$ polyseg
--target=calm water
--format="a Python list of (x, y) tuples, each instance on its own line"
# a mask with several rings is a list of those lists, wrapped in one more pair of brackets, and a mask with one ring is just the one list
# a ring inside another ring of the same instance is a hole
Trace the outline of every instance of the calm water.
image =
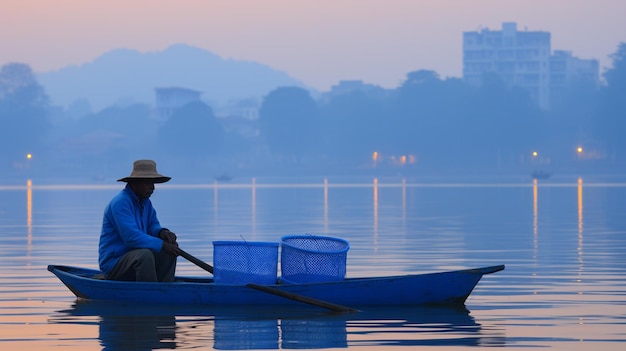
[[(348, 276), (370, 276), (427, 272), (505, 264), (506, 270), (484, 277), (466, 303), (466, 309), (425, 308), (375, 309), (356, 314), (332, 315), (307, 306), (285, 312), (261, 308), (257, 310), (124, 306), (78, 301), (46, 268), (49, 263), (96, 268), (98, 236), (103, 207), (123, 184), (52, 185), (43, 183), (0, 185), (0, 349), (124, 350), (177, 349), (286, 349), (347, 348), (357, 350), (389, 348), (414, 349), (466, 350), (467, 346), (487, 346), (526, 349), (541, 347), (565, 350), (616, 350), (626, 348), (626, 279), (626, 177), (563, 177), (536, 182), (524, 177), (505, 179), (456, 178), (444, 179), (399, 178), (325, 179), (242, 179), (222, 184), (182, 184), (173, 182), (159, 186), (152, 199), (163, 224), (178, 233), (181, 247), (191, 254), (212, 263), (212, 240), (239, 240), (278, 241), (282, 235), (307, 233), (331, 235), (349, 240)], [(178, 275), (205, 276), (205, 272), (179, 257)]]

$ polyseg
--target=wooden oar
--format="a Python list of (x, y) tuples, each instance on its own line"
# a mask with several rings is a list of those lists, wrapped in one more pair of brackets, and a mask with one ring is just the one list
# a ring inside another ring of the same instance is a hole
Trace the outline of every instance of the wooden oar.
[[(245, 285), (250, 288), (296, 301), (320, 307), (328, 309), (337, 312), (357, 312), (357, 310), (344, 306), (320, 300), (298, 294), (288, 292), (268, 286), (250, 283)], [(212, 266), (193, 256), (181, 249), (180, 252), (180, 256), (195, 264), (213, 275), (214, 270)]]
[(195, 264), (201, 268), (207, 271), (212, 274), (213, 274), (214, 270), (212, 266), (193, 256), (181, 249), (179, 249), (180, 251), (180, 256)]

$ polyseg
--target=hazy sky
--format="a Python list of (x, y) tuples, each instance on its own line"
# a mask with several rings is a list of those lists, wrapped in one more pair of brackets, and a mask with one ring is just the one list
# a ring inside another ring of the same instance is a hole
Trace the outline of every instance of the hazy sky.
[(610, 64), (608, 57), (626, 37), (626, 0), (247, 0), (106, 0), (0, 0), (0, 66), (9, 62), (23, 62), (31, 65), (35, 72), (45, 72), (69, 65), (86, 63), (112, 49), (129, 48), (143, 52), (163, 50), (171, 44), (184, 43), (209, 50), (225, 58), (256, 61), (286, 72), (309, 85), (324, 90), (343, 79), (357, 79), (387, 87), (396, 87), (408, 72), (419, 69), (433, 69), (443, 77), (451, 76), (460, 77), (462, 72), (462, 33), (485, 27), (500, 30), (502, 22), (517, 22), (520, 30), (552, 32), (552, 49), (570, 50), (578, 57), (599, 59), (602, 68)]

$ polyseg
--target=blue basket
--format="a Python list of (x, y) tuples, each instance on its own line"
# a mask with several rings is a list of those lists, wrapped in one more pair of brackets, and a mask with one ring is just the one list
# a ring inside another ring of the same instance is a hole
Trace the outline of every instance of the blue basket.
[(304, 235), (289, 235), (281, 238), (281, 279), (288, 283), (307, 283), (339, 281), (345, 279), (347, 253), (349, 249), (349, 243), (345, 240), (326, 236)]
[(216, 284), (221, 284), (244, 285), (250, 283), (262, 284), (266, 285), (271, 284), (275, 284), (277, 280), (278, 243), (268, 242), (222, 241), (213, 241), (214, 252), (213, 256), (214, 268), (214, 280)]

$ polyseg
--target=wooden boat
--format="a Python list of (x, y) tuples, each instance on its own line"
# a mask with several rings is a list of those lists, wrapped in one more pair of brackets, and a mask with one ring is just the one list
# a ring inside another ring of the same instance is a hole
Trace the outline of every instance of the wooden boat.
[(305, 297), (334, 304), (342, 304), (355, 308), (363, 306), (422, 305), (462, 305), (483, 276), (503, 270), (503, 265), (443, 272), (397, 276), (352, 278), (332, 282), (291, 284), (279, 283), (269, 286), (216, 284), (212, 278), (178, 277), (171, 283), (132, 282), (104, 280), (100, 271), (70, 266), (50, 265), (47, 269), (57, 276), (78, 298), (91, 300), (164, 304), (208, 306), (275, 305), (292, 305), (307, 301), (295, 300), (289, 296)]

